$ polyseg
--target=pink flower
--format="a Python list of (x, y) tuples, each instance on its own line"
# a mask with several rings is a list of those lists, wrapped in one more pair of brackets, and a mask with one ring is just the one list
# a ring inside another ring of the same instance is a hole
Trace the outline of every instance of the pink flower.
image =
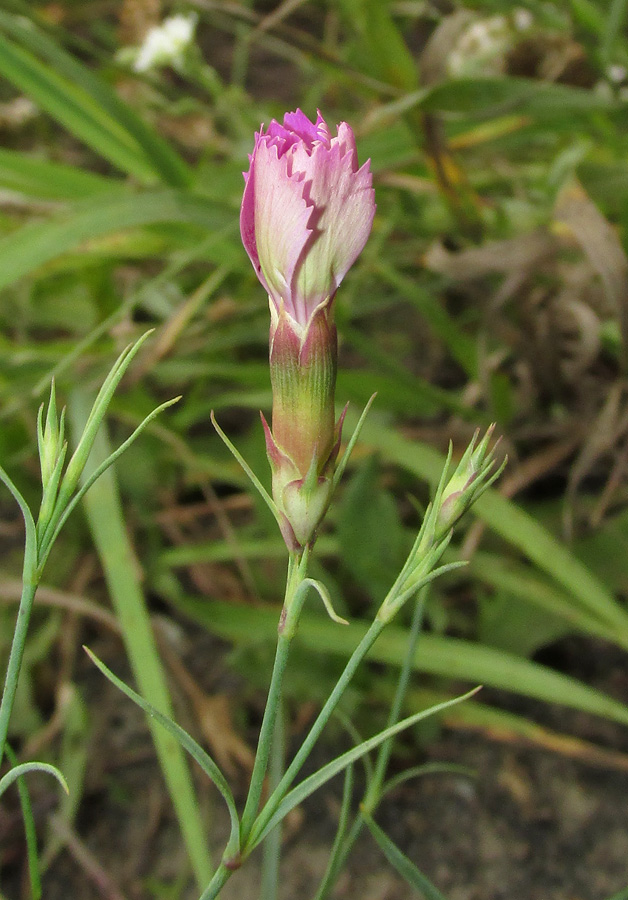
[(273, 495), (287, 545), (292, 551), (313, 542), (332, 495), (335, 464), (340, 444), (341, 421), (335, 423), (335, 399), (337, 339), (333, 316), (333, 302), (338, 286), (364, 246), (371, 229), (375, 207), (369, 162), (359, 168), (353, 130), (345, 123), (341, 123), (334, 138), (319, 112), (315, 125), (300, 110), (285, 115), (283, 126), (272, 120), (267, 132), (257, 133), (243, 197), (240, 220), (243, 243), (258, 276), (269, 295), (271, 316), (269, 361), (273, 398), (272, 432), (264, 420), (267, 450), (273, 476)]
[(299, 110), (284, 116), (283, 125), (273, 120), (265, 134), (263, 128), (256, 136), (242, 203), (240, 220), (242, 240), (260, 281), (267, 291), (277, 313), (283, 304), (288, 315), (302, 326), (306, 326), (317, 307), (333, 298), (340, 283), (362, 250), (371, 231), (375, 205), (369, 161), (359, 168), (353, 131), (347, 123), (341, 123), (334, 138), (319, 111), (315, 125)]

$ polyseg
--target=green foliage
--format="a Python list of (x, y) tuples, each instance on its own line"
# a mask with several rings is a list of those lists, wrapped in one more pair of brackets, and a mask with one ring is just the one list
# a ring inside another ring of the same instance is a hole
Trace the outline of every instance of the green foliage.
[(348, 484), (338, 513), (337, 532), (339, 544), (339, 557), (353, 579), (375, 600), (384, 596), (403, 564), (406, 550), (404, 533), (395, 499), (391, 493), (382, 488), (378, 476), (378, 466), (376, 456), (371, 456), (352, 477)]
[[(553, 701), (628, 725), (628, 707), (582, 683), (522, 657), (473, 642), (431, 634), (424, 634), (414, 662), (414, 670), (440, 678), (453, 678), (496, 687), (548, 702)], [(179, 597), (175, 604), (184, 612), (222, 637), (239, 643), (260, 642), (265, 634), (270, 640), (276, 629), (277, 610), (239, 608), (217, 601), (200, 600), (190, 597)], [(366, 626), (356, 623), (340, 628), (323, 617), (310, 614), (306, 611), (303, 615), (296, 641), (313, 652), (323, 652), (345, 660), (364, 635)], [(394, 624), (388, 626), (371, 652), (369, 659), (387, 666), (401, 666), (408, 635), (407, 629)]]
[[(199, 50), (179, 69), (137, 74), (120, 62), (116, 11), (91, 17), (92, 1), (64, 5), (64, 20), (52, 26), (44, 5), (11, 0), (0, 14), (1, 110), (27, 99), (25, 118), (4, 122), (0, 166), (0, 458), (21, 498), (36, 497), (37, 409), (55, 377), (59, 410), (78, 382), (88, 390), (101, 383), (111, 357), (151, 324), (157, 333), (138, 355), (110, 408), (112, 436), (121, 444), (157, 405), (183, 393), (181, 405), (147, 426), (145, 440), (120, 467), (118, 482), (143, 574), (143, 590), (245, 649), (272, 639), (284, 562), (274, 523), (209, 424), (211, 409), (268, 489), (258, 412), (269, 408), (266, 302), (237, 236), (241, 178), (255, 127), (300, 105), (309, 114), (319, 104), (328, 121), (348, 120), (357, 131), (360, 160), (371, 157), (379, 206), (372, 238), (336, 298), (341, 350), (338, 400), (351, 402), (345, 435), (373, 391), (379, 393), (316, 548), (317, 578), (347, 595), (333, 602), (353, 623), (344, 630), (312, 608), (297, 639), (320, 660), (340, 667), (366, 626), (362, 620), (383, 598), (413, 539), (407, 527), (408, 494), (426, 500), (425, 482), (435, 485), (450, 436), (457, 454), (475, 428), (496, 420), (510, 458), (508, 497), (490, 489), (455, 532), (444, 563), (471, 549), (469, 565), (433, 588), (446, 634), (424, 634), (416, 663), (423, 679), (476, 681), (627, 722), (625, 707), (602, 693), (530, 660), (532, 654), (573, 633), (628, 649), (628, 613), (616, 594), (626, 592), (626, 486), (622, 468), (628, 207), (625, 3), (523, 3), (529, 22), (493, 0), (460, 3), (446, 13), (422, 4), (353, 0), (306, 3), (304, 15), (258, 27), (269, 5), (199, 10)], [(53, 645), (61, 632), (60, 618), (36, 618), (18, 698), (25, 738), (43, 723), (35, 686), (44, 633)], [(86, 535), (67, 530), (51, 560), (48, 579), (63, 589), (91, 545)], [(374, 650), (374, 661), (397, 666), (408, 632), (400, 621)], [(488, 55), (480, 56), (467, 31), (473, 25), (488, 32), (498, 16), (499, 40)], [(187, 597), (198, 566), (221, 577), (206, 580), (211, 597)], [(191, 515), (179, 533), (163, 526), (165, 510)], [(9, 546), (0, 560), (2, 574), (17, 577), (17, 555)], [(242, 585), (235, 604), (224, 603), (223, 586), (234, 582)], [(82, 761), (66, 747), (63, 760), (80, 775)], [(192, 511), (201, 500), (213, 510), (205, 521)], [(600, 416), (615, 393), (618, 405)], [(2, 635), (11, 618), (2, 608)], [(79, 726), (66, 722), (68, 741)], [(119, 612), (128, 643), (130, 627)]]
[(387, 0), (342, 0), (340, 5), (348, 23), (356, 28), (358, 38), (353, 55), (354, 60), (358, 67), (401, 90), (409, 91), (416, 87), (418, 77), (416, 64), (391, 14), (391, 3)]
[(398, 848), (372, 818), (366, 816), (366, 823), (373, 837), (387, 859), (405, 880), (426, 900), (444, 900), (443, 896), (438, 890)]

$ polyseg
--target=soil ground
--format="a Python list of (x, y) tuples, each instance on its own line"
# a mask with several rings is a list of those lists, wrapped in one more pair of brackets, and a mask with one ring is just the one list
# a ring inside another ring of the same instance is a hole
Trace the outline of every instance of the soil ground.
[[(482, 734), (445, 731), (403, 764), (443, 760), (468, 766), (472, 774), (435, 774), (408, 782), (389, 796), (377, 815), (379, 823), (450, 900), (606, 900), (628, 884), (628, 771), (582, 763), (548, 751), (499, 743)], [(44, 879), (45, 900), (146, 900), (156, 897), (196, 900), (198, 894), (181, 878), (188, 868), (142, 714), (86, 662), (78, 664), (90, 710), (91, 734), (84, 793), (76, 823)], [(281, 900), (312, 897), (324, 869), (338, 810), (340, 785), (334, 782), (291, 817), (285, 832)], [(335, 900), (405, 900), (417, 895), (393, 872), (368, 835), (363, 835), (336, 889)], [(492, 693), (489, 699), (537, 719), (541, 723), (618, 751), (628, 751), (628, 736), (622, 727), (557, 708)], [(562, 642), (551, 655), (568, 673), (574, 665), (587, 672), (590, 682), (628, 700), (628, 681), (619, 655), (607, 647), (573, 639)], [(223, 891), (224, 900), (252, 900), (258, 895), (259, 861), (252, 858)], [(197, 778), (200, 797), (212, 826), (217, 856), (226, 840), (227, 819), (211, 790)], [(109, 636), (94, 646), (118, 672), (125, 670), (123, 651)], [(200, 655), (220, 648), (206, 635), (193, 636), (190, 629), (186, 658), (197, 640)], [(2, 885), (6, 900), (19, 900), (17, 864), (14, 882)], [(38, 812), (42, 819), (49, 814), (52, 794), (38, 797)], [(242, 796), (246, 778), (236, 776), (235, 783)], [(332, 749), (322, 745), (318, 752), (324, 760)], [(15, 845), (21, 843), (15, 828)]]

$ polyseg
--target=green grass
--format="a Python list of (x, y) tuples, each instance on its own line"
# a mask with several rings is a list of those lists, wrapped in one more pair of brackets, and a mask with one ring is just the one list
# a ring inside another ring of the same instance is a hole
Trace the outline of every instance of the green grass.
[[(13, 1), (0, 14), (0, 101), (26, 96), (35, 104), (32, 118), (7, 127), (0, 167), (0, 254), (0, 459), (29, 500), (35, 498), (36, 410), (53, 375), (62, 398), (80, 381), (88, 389), (99, 384), (117, 349), (151, 325), (157, 330), (111, 406), (110, 429), (125, 437), (155, 405), (181, 392), (185, 400), (153, 425), (116, 467), (122, 505), (142, 571), (143, 593), (243, 646), (263, 644), (266, 632), (242, 602), (229, 607), (219, 589), (208, 600), (188, 597), (195, 566), (212, 566), (216, 584), (239, 583), (238, 601), (258, 600), (272, 623), (283, 574), (282, 548), (271, 516), (263, 509), (208, 423), (211, 408), (265, 484), (269, 481), (257, 409), (268, 413), (267, 302), (238, 239), (242, 176), (256, 127), (297, 107), (355, 127), (360, 158), (372, 157), (378, 208), (372, 238), (336, 298), (341, 350), (338, 402), (358, 411), (375, 389), (380, 393), (318, 547), (316, 576), (329, 581), (354, 630), (340, 636), (316, 620), (302, 638), (331, 659), (346, 656), (386, 583), (417, 525), (407, 494), (425, 501), (450, 437), (461, 451), (474, 427), (495, 421), (511, 460), (504, 480), (484, 496), (456, 534), (450, 554), (481, 544), (466, 571), (435, 586), (428, 617), (433, 627), (416, 662), (422, 678), (476, 680), (626, 722), (626, 710), (616, 701), (527, 657), (571, 633), (628, 649), (628, 612), (618, 594), (628, 584), (623, 556), (627, 491), (622, 472), (622, 402), (628, 189), (628, 88), (609, 76), (609, 66), (628, 66), (622, 3), (520, 3), (533, 17), (527, 31), (505, 16), (501, 45), (489, 59), (467, 57), (456, 75), (441, 63), (452, 52), (440, 14), (421, 6), (369, 0), (313, 1), (266, 30), (258, 3), (218, 12), (199, 8), (198, 51), (176, 75), (169, 69), (139, 77), (118, 61), (119, 33), (114, 5), (96, 16), (92, 0), (63, 5), (63, 20), (51, 25), (44, 4)], [(352, 499), (351, 485), (368, 484), (371, 506), (387, 525), (387, 546), (369, 545), (372, 576), (358, 577), (345, 557), (363, 542), (368, 510)], [(92, 546), (90, 536), (76, 519), (51, 560), (46, 581), (63, 589)], [(162, 517), (173, 510), (190, 516), (175, 545)], [(461, 5), (482, 20), (500, 13), (504, 4), (480, 1)], [(376, 657), (389, 663), (403, 642), (402, 622)], [(124, 548), (119, 534), (107, 550), (96, 540), (104, 571)], [(16, 576), (19, 560), (10, 550), (0, 558), (1, 572)], [(430, 60), (424, 37), (440, 29), (441, 50)], [(572, 67), (550, 60), (550, 47), (562, 42)], [(21, 702), (36, 715), (35, 691), (27, 685)], [(124, 609), (118, 588), (109, 587), (114, 609)], [(192, 504), (203, 501), (210, 513), (195, 519)], [(118, 615), (129, 646), (132, 627)], [(10, 515), (10, 497), (1, 495), (2, 512)]]

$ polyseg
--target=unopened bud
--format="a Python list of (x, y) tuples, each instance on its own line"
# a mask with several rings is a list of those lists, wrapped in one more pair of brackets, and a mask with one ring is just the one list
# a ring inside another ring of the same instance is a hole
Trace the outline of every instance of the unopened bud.
[(479, 431), (476, 432), (457, 466), (453, 475), (443, 488), (436, 519), (436, 535), (441, 536), (447, 533), (501, 472), (503, 465), (495, 470), (495, 446), (489, 450), (489, 444), (495, 425), (490, 425), (482, 439), (478, 444)]
[(465, 560), (438, 565), (451, 540), (453, 527), (458, 520), (501, 473), (506, 462), (494, 470), (494, 448), (487, 449), (495, 426), (491, 425), (478, 445), (479, 430), (475, 435), (452, 475), (447, 481), (448, 459), (433, 501), (428, 508), (412, 549), (400, 574), (378, 611), (377, 617), (385, 622), (391, 621), (403, 604), (422, 587), (440, 575), (465, 565)]
[(60, 456), (65, 453), (64, 434), (64, 410), (58, 420), (57, 412), (54, 380), (52, 383), (45, 424), (43, 424), (43, 404), (40, 409), (38, 421), (38, 440), (42, 485), (45, 492), (57, 468)]
[(333, 317), (333, 303), (338, 286), (361, 251), (371, 230), (375, 207), (369, 162), (359, 168), (354, 133), (346, 123), (340, 124), (334, 137), (320, 113), (313, 123), (299, 110), (285, 115), (283, 124), (273, 121), (256, 135), (241, 208), (241, 237), (257, 275), (269, 296), (271, 316), (270, 341), (270, 370), (273, 395), (272, 432), (264, 420), (267, 450), (272, 472), (273, 497), (286, 544), (291, 551), (312, 543), (331, 497), (342, 422), (335, 423), (335, 396), (337, 340)]

